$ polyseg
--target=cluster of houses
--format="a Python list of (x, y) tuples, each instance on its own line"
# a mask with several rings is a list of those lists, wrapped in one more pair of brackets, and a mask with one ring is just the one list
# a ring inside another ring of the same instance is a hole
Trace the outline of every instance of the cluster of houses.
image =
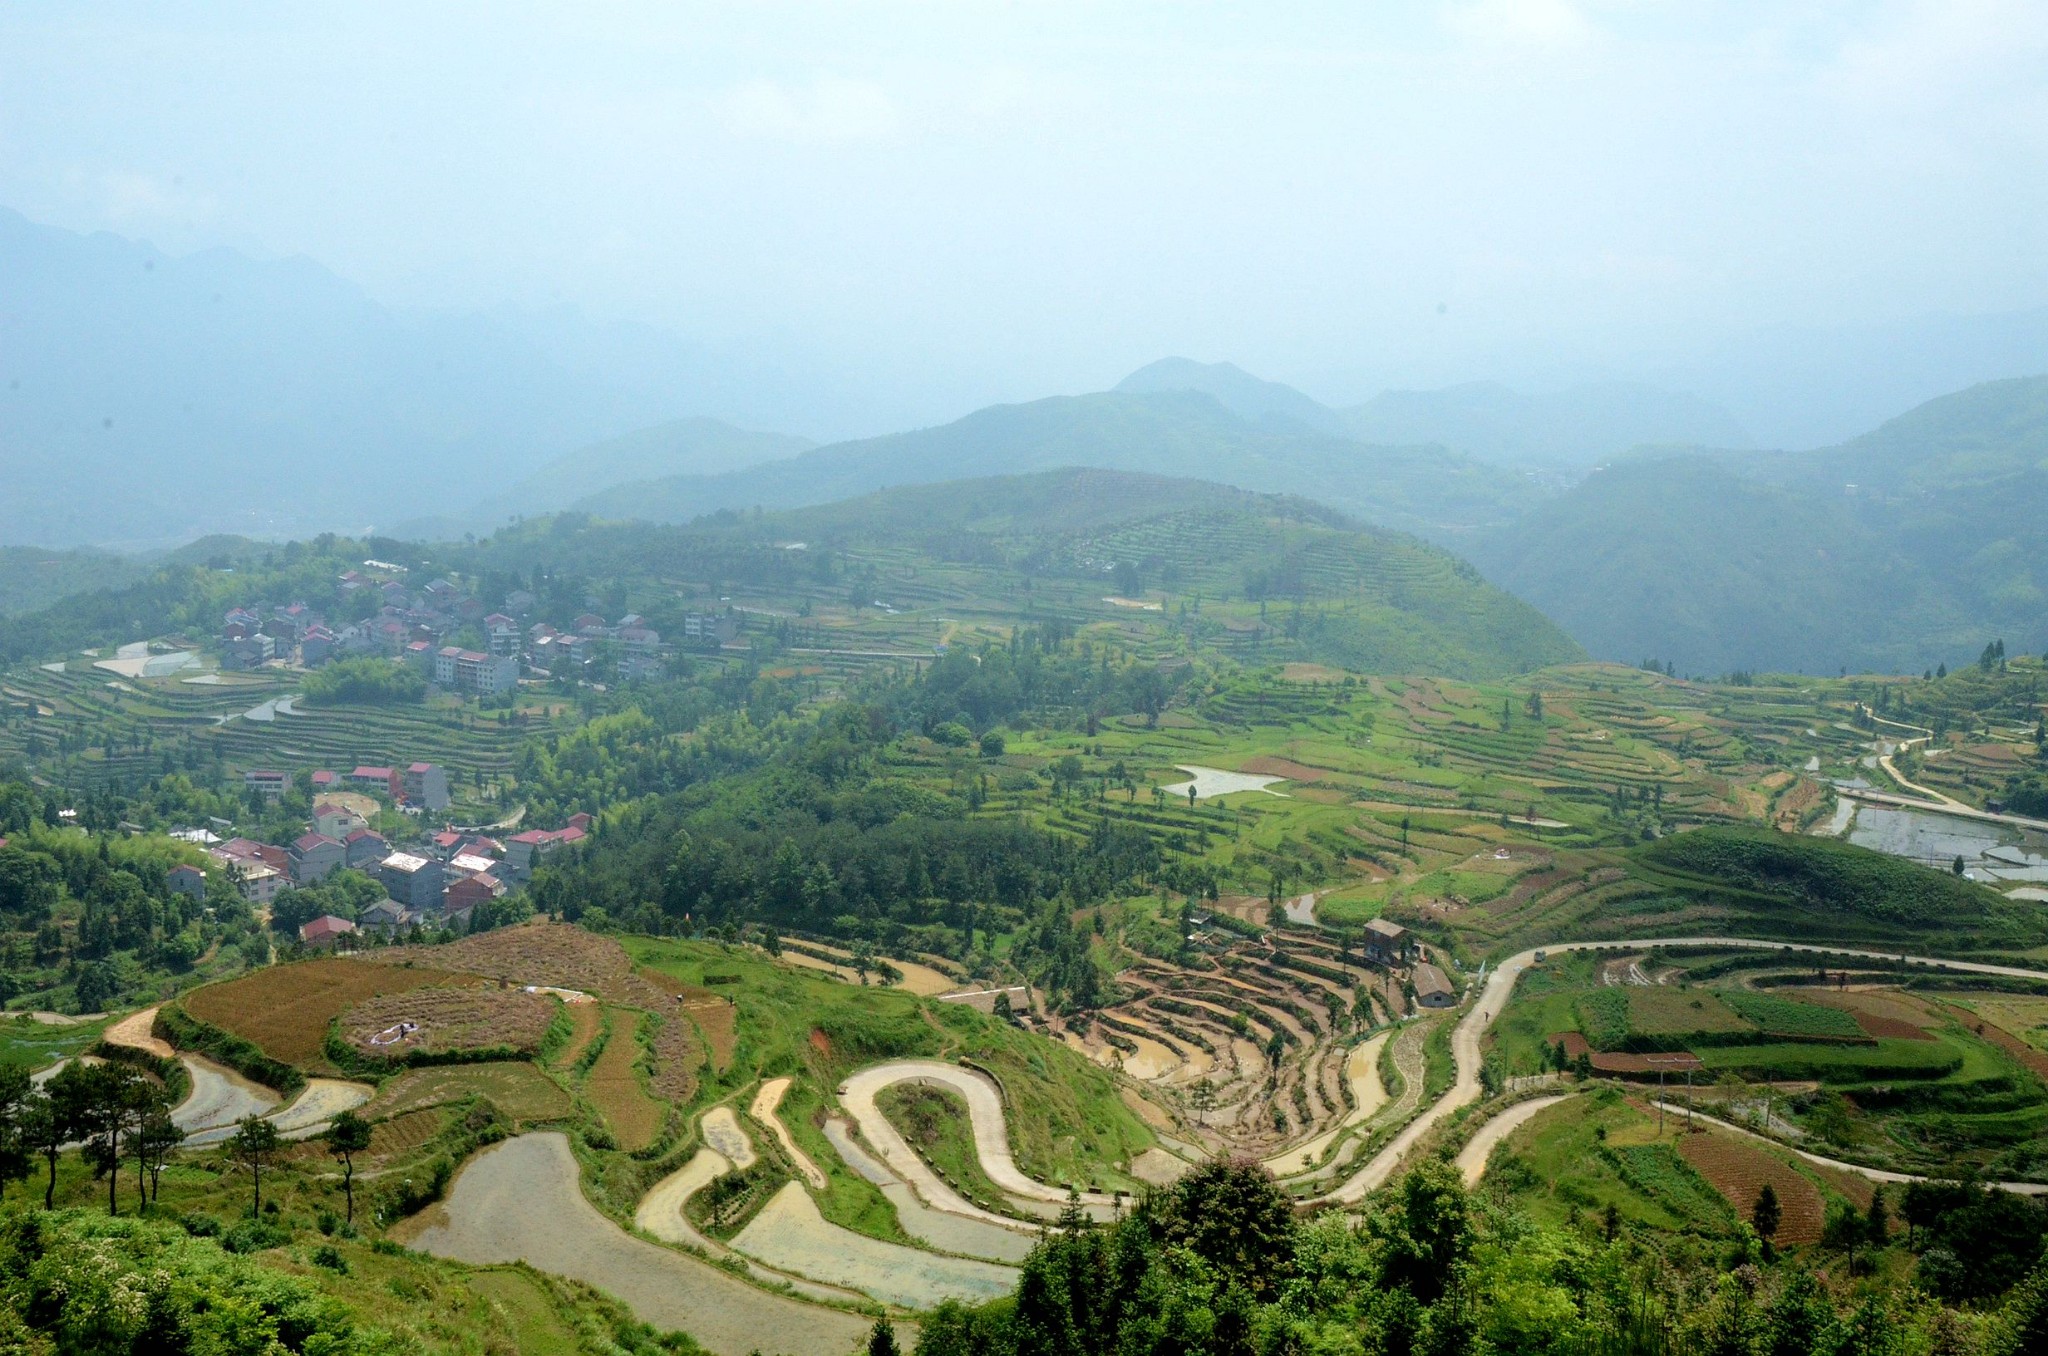
[[(513, 691), (524, 671), (540, 678), (581, 672), (593, 662), (602, 643), (615, 655), (620, 682), (660, 677), (664, 669), (662, 636), (640, 614), (629, 614), (613, 622), (593, 613), (578, 616), (566, 629), (530, 620), (538, 600), (527, 590), (513, 590), (496, 611), (446, 578), (437, 578), (418, 590), (387, 574), (398, 568), (365, 561), (387, 576), (350, 569), (338, 581), (345, 598), (371, 593), (375, 611), (358, 623), (332, 623), (301, 601), (269, 608), (239, 607), (227, 612), (219, 643), (223, 668), (253, 669), (276, 661), (311, 669), (338, 658), (383, 655), (414, 665), (434, 685), (469, 696), (490, 697)], [(737, 625), (730, 616), (691, 613), (683, 618), (681, 642), (692, 647), (715, 646), (734, 637)], [(449, 642), (463, 633), (481, 638), (481, 648), (466, 648)]]
[[(257, 907), (268, 907), (286, 890), (323, 883), (337, 869), (358, 870), (383, 886), (388, 898), (368, 907), (355, 922), (327, 915), (301, 927), (301, 939), (311, 945), (326, 945), (361, 928), (391, 933), (417, 925), (463, 929), (477, 906), (525, 882), (545, 855), (587, 838), (591, 817), (579, 813), (561, 829), (524, 831), (500, 838), (480, 832), (448, 829), (399, 845), (375, 830), (342, 792), (376, 795), (411, 813), (439, 812), (451, 802), (445, 770), (436, 764), (414, 763), (403, 767), (363, 766), (344, 773), (321, 769), (309, 775), (314, 810), (306, 831), (284, 847), (240, 837), (224, 841), (194, 829), (175, 835), (205, 845), (210, 856), (227, 869), (242, 896)], [(245, 784), (273, 800), (291, 789), (290, 773), (254, 770), (245, 773)], [(171, 887), (204, 898), (205, 873), (181, 866), (170, 874)]]
[[(446, 770), (436, 764), (415, 762), (405, 767), (381, 766), (358, 766), (346, 774), (330, 770), (314, 771), (309, 778), (309, 791), (314, 800), (337, 791), (355, 791), (389, 798), (397, 807), (410, 813), (440, 812), (452, 802)], [(249, 769), (242, 774), (244, 787), (270, 801), (279, 800), (292, 789), (293, 781), (290, 772), (268, 769)]]

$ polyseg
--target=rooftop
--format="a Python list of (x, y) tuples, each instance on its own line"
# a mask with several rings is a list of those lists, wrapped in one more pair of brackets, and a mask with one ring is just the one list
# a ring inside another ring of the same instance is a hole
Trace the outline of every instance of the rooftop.
[(1418, 997), (1434, 995), (1451, 995), (1456, 992), (1445, 973), (1435, 965), (1427, 963), (1418, 963), (1413, 968), (1411, 979)]

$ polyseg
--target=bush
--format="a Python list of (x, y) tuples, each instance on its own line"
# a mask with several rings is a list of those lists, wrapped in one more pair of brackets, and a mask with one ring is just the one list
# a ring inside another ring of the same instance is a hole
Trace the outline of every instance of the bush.
[(427, 681), (419, 672), (399, 662), (378, 658), (361, 658), (337, 661), (308, 674), (303, 683), (304, 700), (310, 705), (362, 704), (392, 705), (418, 702), (424, 695)]
[(156, 1032), (180, 1050), (195, 1050), (259, 1083), (275, 1089), (288, 1100), (304, 1088), (306, 1078), (300, 1071), (265, 1054), (253, 1043), (197, 1019), (176, 1006), (165, 1006), (159, 1010), (155, 1025)]

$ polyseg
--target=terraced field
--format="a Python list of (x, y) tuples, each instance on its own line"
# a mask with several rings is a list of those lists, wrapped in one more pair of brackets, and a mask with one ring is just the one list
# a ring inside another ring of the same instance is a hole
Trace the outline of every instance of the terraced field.
[(284, 767), (299, 772), (428, 761), (447, 767), (457, 801), (491, 796), (509, 786), (518, 750), (530, 731), (524, 717), (505, 721), (451, 703), (397, 707), (346, 705), (313, 708), (292, 701), (294, 675), (271, 672), (216, 675), (216, 682), (193, 683), (190, 674), (152, 679), (113, 679), (81, 658), (56, 671), (46, 666), (24, 666), (6, 674), (3, 688), (14, 717), (0, 723), (0, 756), (39, 757), (50, 771), (83, 788), (109, 783), (129, 785), (169, 771)]

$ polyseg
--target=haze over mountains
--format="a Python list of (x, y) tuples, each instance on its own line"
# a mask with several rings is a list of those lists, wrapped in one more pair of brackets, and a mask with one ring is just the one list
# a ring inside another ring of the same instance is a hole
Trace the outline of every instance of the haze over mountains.
[[(0, 211), (0, 446), (8, 492), (0, 498), (0, 544), (169, 547), (209, 532), (275, 539), (340, 529), (444, 540), (561, 510), (673, 524), (723, 509), (817, 506), (898, 486), (1086, 467), (1184, 477), (1305, 498), (1456, 550), (1560, 623), (1596, 657), (1672, 661), (1682, 670), (1920, 668), (1970, 655), (1995, 634), (2024, 649), (2045, 645), (2048, 400), (2041, 378), (1991, 382), (1932, 401), (1870, 431), (1805, 453), (1761, 451), (1753, 429), (1826, 428), (1870, 404), (1872, 380), (1902, 392), (2048, 357), (2048, 312), (1928, 321), (1818, 336), (1785, 332), (1698, 360), (1712, 390), (1748, 372), (1747, 394), (1714, 402), (1678, 386), (1615, 379), (1523, 392), (1492, 382), (1389, 392), (1341, 409), (1231, 364), (1162, 358), (1102, 391), (989, 406), (938, 426), (817, 445), (774, 416), (813, 413), (827, 426), (857, 418), (809, 373), (754, 369), (642, 326), (592, 326), (572, 316), (401, 315), (305, 259), (264, 262), (221, 248), (175, 259), (141, 242), (64, 232)], [(25, 609), (75, 588), (118, 582), (137, 568), (105, 555), (10, 550), (0, 611)]]
[(1543, 609), (1596, 655), (1614, 659), (1660, 658), (1691, 674), (1767, 668), (1812, 672), (1919, 671), (1972, 655), (1994, 637), (2027, 652), (2048, 648), (2048, 376), (1987, 383), (1929, 402), (1854, 440), (1808, 453), (1646, 455), (1590, 476), (1566, 494), (1538, 505), (1504, 532), (1473, 540), (1468, 553), (1493, 578)]

